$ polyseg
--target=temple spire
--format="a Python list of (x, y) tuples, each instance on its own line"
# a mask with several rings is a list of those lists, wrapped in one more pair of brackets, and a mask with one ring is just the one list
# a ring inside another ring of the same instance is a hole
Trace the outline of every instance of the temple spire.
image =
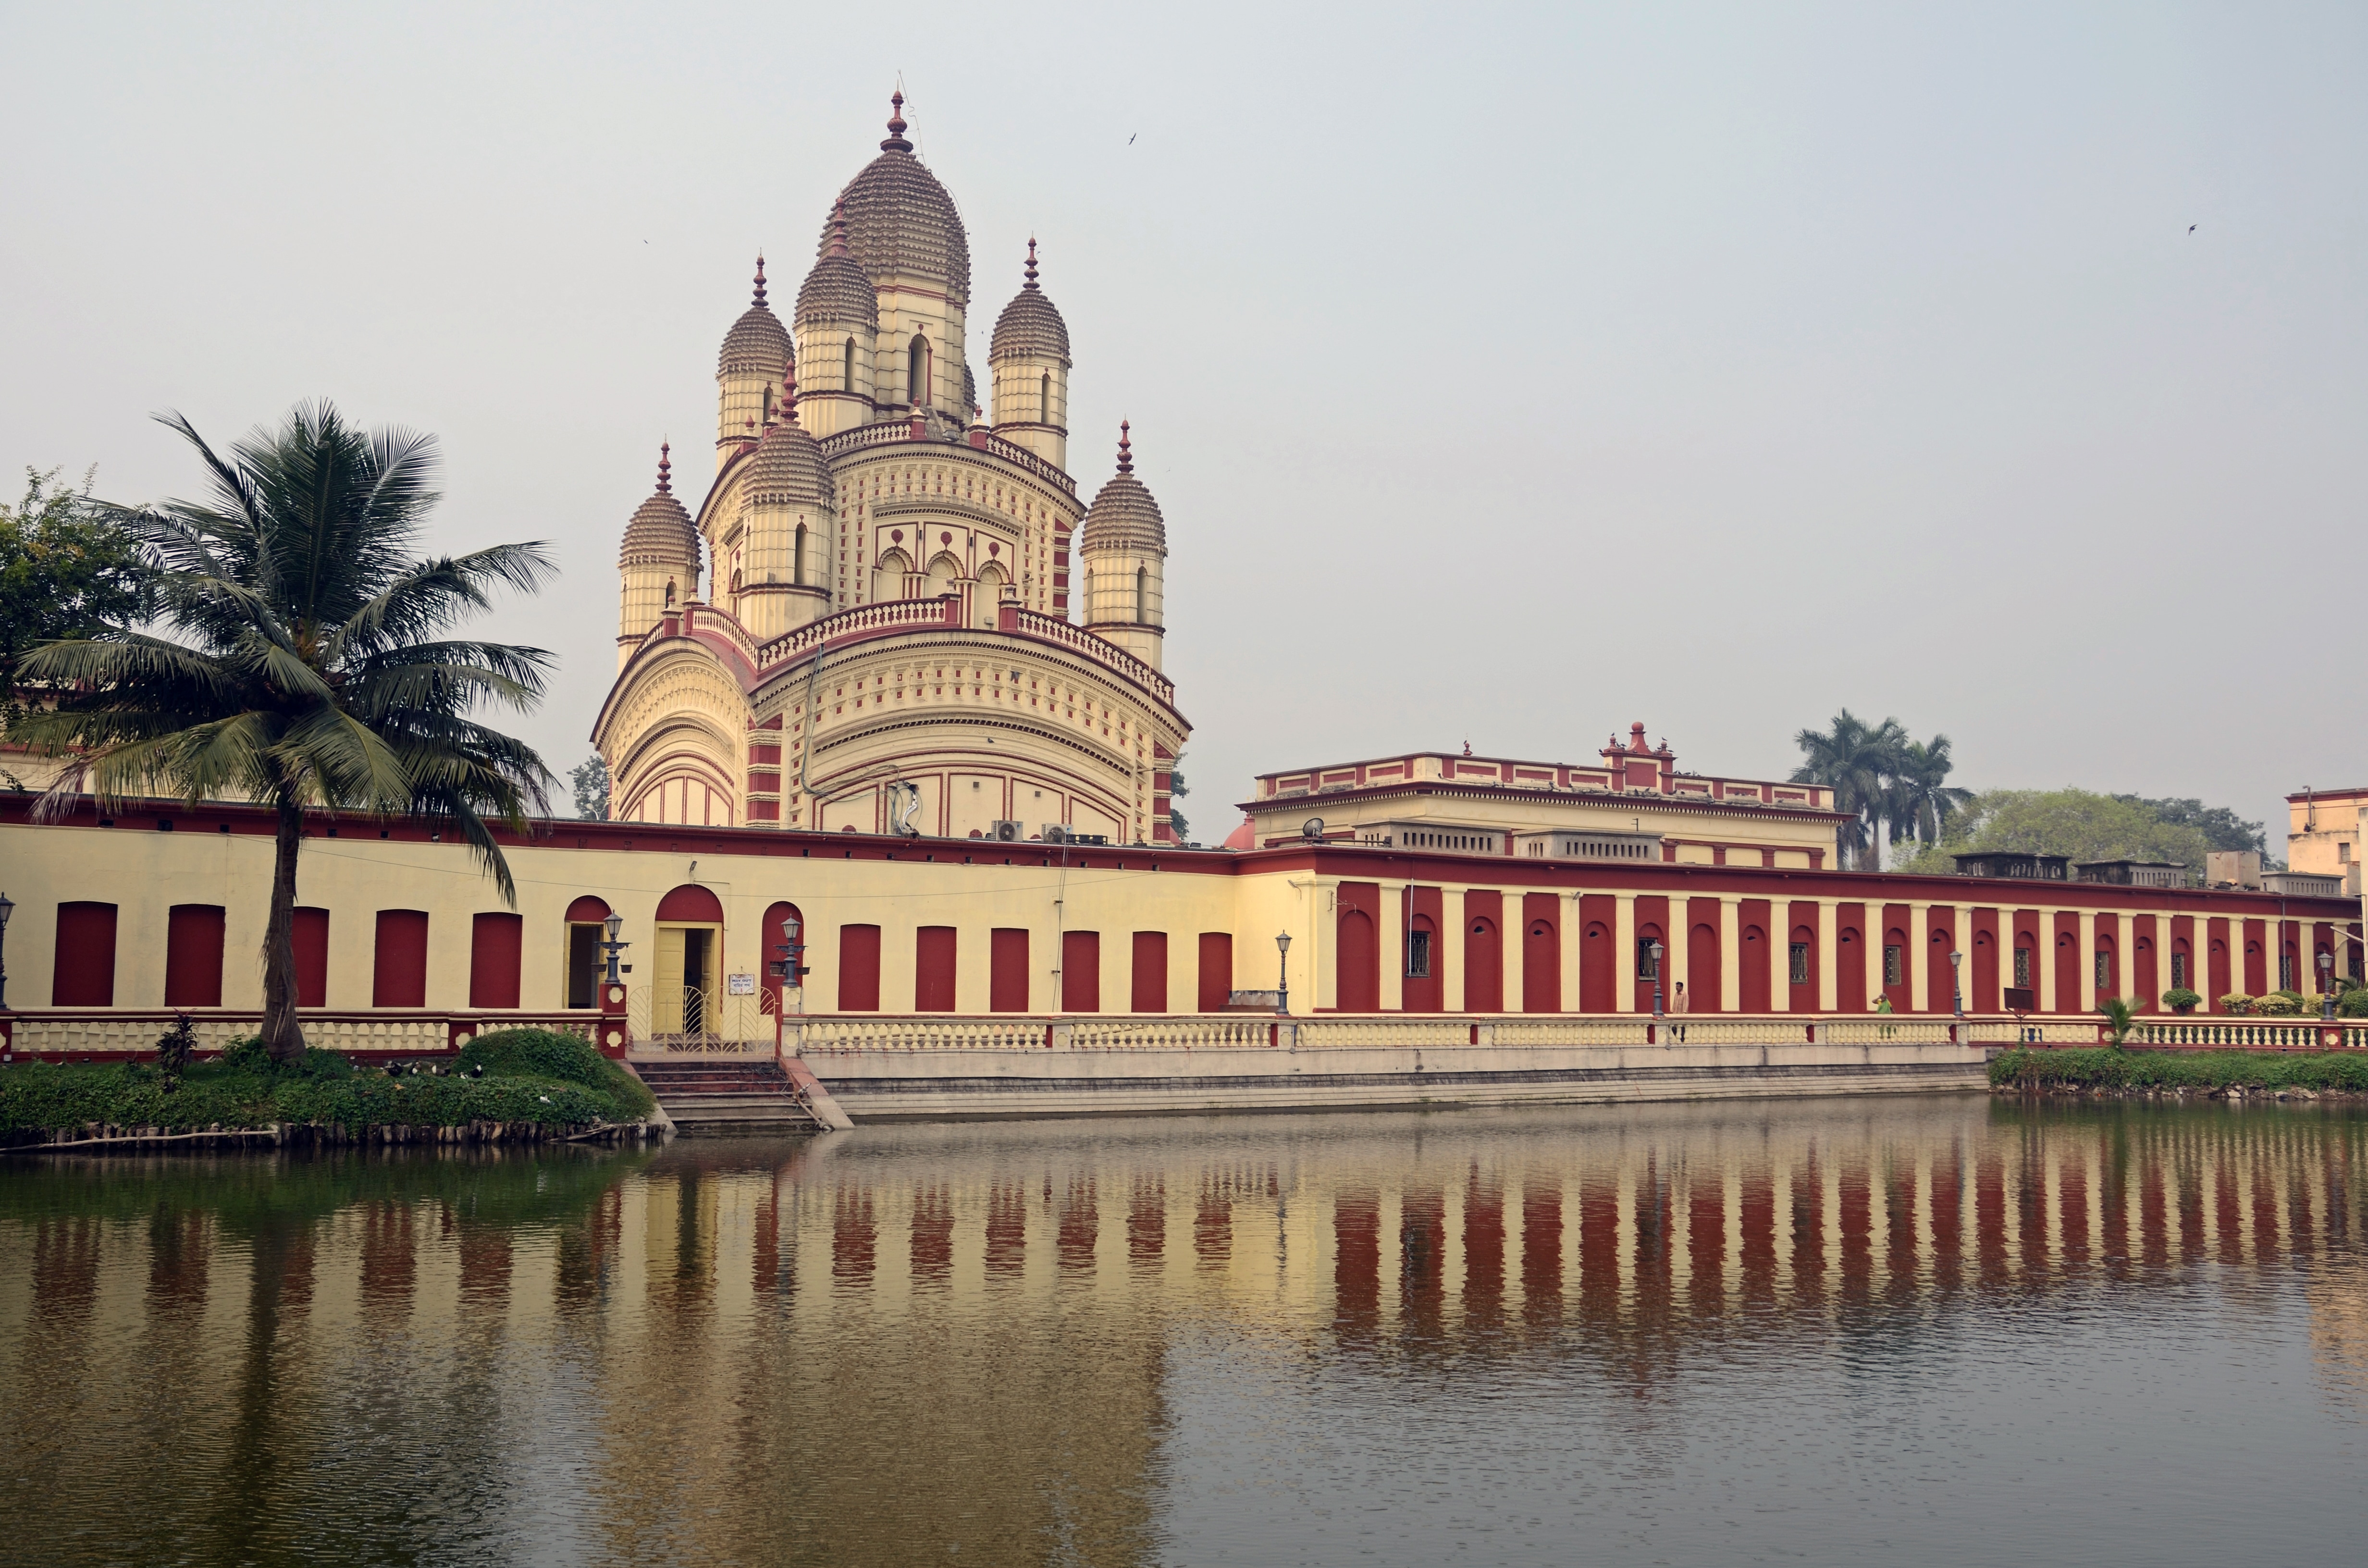
[(1132, 474), (1132, 460), (1129, 437), (1130, 426), (1127, 421), (1121, 420), (1121, 437), (1119, 444), (1118, 471), (1119, 474)]
[(892, 118), (886, 124), (891, 135), (881, 143), (882, 151), (912, 152), (912, 143), (904, 137), (907, 127), (901, 112), (904, 97), (900, 89), (892, 95)]
[(660, 462), (658, 466), (657, 493), (662, 495), (670, 495), (670, 443), (662, 439)]
[(757, 307), (765, 307), (768, 303), (764, 257), (760, 252), (757, 256), (754, 285), (753, 303)]
[(831, 241), (828, 255), (833, 257), (846, 257), (848, 254), (846, 239), (846, 223), (844, 212), (844, 196), (835, 200), (834, 206)]
[(1024, 290), (1038, 290), (1037, 239), (1031, 235), (1028, 243), (1029, 251), (1025, 272)]

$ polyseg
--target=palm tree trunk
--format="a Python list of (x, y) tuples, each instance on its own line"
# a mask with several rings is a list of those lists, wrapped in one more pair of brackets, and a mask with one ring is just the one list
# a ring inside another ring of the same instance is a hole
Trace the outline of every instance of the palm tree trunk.
[(297, 1014), (298, 990), (292, 947), (292, 920), (302, 821), (301, 806), (283, 798), (278, 806), (273, 889), (264, 951), (264, 1017), (260, 1040), (271, 1059), (288, 1063), (302, 1058), (305, 1046)]

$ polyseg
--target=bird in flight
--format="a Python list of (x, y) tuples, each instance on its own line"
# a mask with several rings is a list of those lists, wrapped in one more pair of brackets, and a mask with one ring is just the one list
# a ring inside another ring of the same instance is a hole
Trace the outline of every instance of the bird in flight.
[(2196, 232), (2197, 224), (2191, 224), (2189, 232), (2190, 233)]
[(1130, 134), (1129, 145), (1134, 144), (1133, 143), (1139, 132)]

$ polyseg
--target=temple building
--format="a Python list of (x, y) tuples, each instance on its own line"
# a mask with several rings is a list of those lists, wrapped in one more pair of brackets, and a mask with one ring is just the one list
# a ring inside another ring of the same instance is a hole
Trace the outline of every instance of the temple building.
[(880, 152), (832, 199), (787, 327), (770, 307), (761, 256), (751, 304), (724, 335), (717, 367), (716, 474), (695, 514), (673, 494), (671, 452), (662, 446), (655, 490), (630, 517), (620, 555), (619, 672), (592, 735), (611, 773), (614, 819), (655, 824), (889, 832), (965, 838), (1170, 844), (1169, 770), (1190, 731), (1162, 668), (1166, 538), (1162, 511), (1133, 469), (1129, 426), (1120, 426), (1116, 471), (1087, 504), (1067, 466), (1071, 349), (1065, 321), (1042, 285), (1033, 239), (1017, 291), (994, 322), (982, 381), (969, 355), (970, 242), (956, 203), (906, 140), (900, 93)]

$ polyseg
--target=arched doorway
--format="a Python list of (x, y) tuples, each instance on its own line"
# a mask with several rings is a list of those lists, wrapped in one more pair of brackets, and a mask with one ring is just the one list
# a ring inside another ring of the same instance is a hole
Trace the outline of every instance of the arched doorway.
[(612, 911), (605, 901), (594, 895), (582, 895), (571, 903), (565, 914), (565, 971), (563, 983), (566, 1006), (571, 1009), (590, 1009), (598, 1006), (599, 983), (605, 973), (605, 954), (600, 945), (605, 937), (604, 923)]
[(1341, 1012), (1368, 1013), (1379, 1011), (1378, 953), (1375, 928), (1372, 917), (1363, 909), (1347, 908), (1340, 912), (1338, 924), (1336, 1006)]
[(779, 970), (785, 940), (783, 922), (795, 918), (800, 927), (799, 943), (807, 945), (810, 957), (812, 935), (804, 930), (804, 917), (794, 903), (778, 900), (767, 907), (758, 933), (761, 958), (758, 970), (766, 1014), (772, 1017), (802, 1010), (801, 987), (792, 977), (785, 978)]
[(720, 1012), (723, 915), (720, 902), (710, 889), (697, 884), (683, 884), (669, 892), (658, 904), (655, 935), (655, 959), (651, 992), (651, 1029), (656, 1035), (703, 1035), (712, 1032)]

